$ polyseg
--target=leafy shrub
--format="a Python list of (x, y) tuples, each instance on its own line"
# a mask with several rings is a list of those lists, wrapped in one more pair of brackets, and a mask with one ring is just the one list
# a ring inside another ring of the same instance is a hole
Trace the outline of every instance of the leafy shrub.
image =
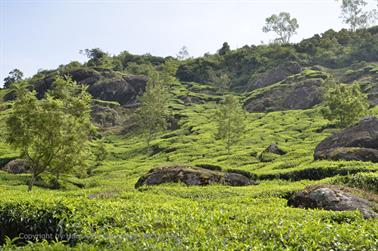
[[(53, 205), (40, 201), (35, 201), (31, 202), (22, 202), (18, 203), (16, 202), (0, 203), (0, 224), (1, 228), (0, 245), (5, 243), (5, 236), (6, 236), (12, 239), (16, 237), (31, 236), (28, 240), (31, 241), (35, 241), (43, 238), (42, 235), (51, 236), (50, 240), (58, 239), (66, 234), (64, 218), (72, 212), (69, 209), (61, 203), (57, 203)], [(42, 236), (38, 236), (39, 233)], [(25, 241), (24, 239), (19, 241)]]
[(354, 187), (378, 193), (378, 173), (374, 172), (376, 173), (357, 173), (353, 175), (344, 176), (336, 178), (334, 182), (334, 183), (339, 184), (344, 184), (348, 186)]

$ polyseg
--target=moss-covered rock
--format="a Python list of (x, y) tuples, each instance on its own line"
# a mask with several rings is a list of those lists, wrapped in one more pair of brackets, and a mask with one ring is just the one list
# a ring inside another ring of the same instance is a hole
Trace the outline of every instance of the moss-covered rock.
[(334, 134), (325, 139), (316, 147), (314, 155), (315, 160), (321, 159), (340, 160), (356, 160), (365, 161), (378, 162), (378, 119), (374, 117), (369, 117), (364, 119), (356, 125)]
[(375, 203), (346, 192), (339, 189), (338, 187), (329, 185), (325, 186), (321, 185), (311, 186), (304, 190), (296, 193), (288, 200), (288, 205), (294, 207), (314, 209), (322, 209), (336, 211), (346, 211), (359, 210), (365, 218), (373, 218), (378, 217), (378, 213), (373, 210), (373, 205)]
[(296, 109), (307, 109), (313, 107), (321, 102), (321, 86), (324, 80), (328, 78), (328, 75), (322, 72), (311, 70), (306, 70), (301, 73), (290, 77), (276, 84), (263, 88), (258, 89), (250, 93), (244, 104), (246, 110), (250, 112), (265, 112)]
[(221, 184), (235, 186), (243, 186), (256, 184), (253, 180), (246, 176), (238, 173), (232, 172), (228, 172), (224, 173), (219, 171), (214, 171), (198, 167), (188, 166), (172, 166), (170, 167), (161, 167), (152, 169), (145, 175), (141, 177), (135, 185), (135, 188), (145, 185), (157, 185), (165, 183), (177, 183), (181, 182), (187, 185), (202, 185)]

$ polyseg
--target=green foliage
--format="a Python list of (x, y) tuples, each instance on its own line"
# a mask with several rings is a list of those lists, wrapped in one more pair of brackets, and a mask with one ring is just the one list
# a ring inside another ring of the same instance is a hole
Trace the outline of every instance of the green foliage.
[(183, 46), (180, 50), (177, 55), (177, 59), (180, 60), (185, 60), (189, 58), (189, 54), (188, 49), (186, 46)]
[(262, 30), (265, 32), (269, 32), (273, 31), (274, 32), (280, 37), (276, 39), (276, 42), (283, 43), (289, 43), (291, 38), (295, 33), (296, 35), (296, 31), (299, 27), (298, 23), (296, 18), (291, 18), (289, 13), (285, 12), (282, 12), (277, 15), (275, 14), (265, 19), (266, 23)]
[(58, 180), (60, 173), (70, 172), (75, 167), (84, 168), (88, 153), (87, 145), (89, 134), (92, 130), (90, 119), (90, 104), (91, 98), (87, 93), (85, 87), (79, 86), (70, 79), (57, 78), (52, 89), (48, 91), (44, 99), (38, 100), (35, 93), (28, 90), (21, 84), (16, 87), (17, 98), (12, 108), (11, 114), (7, 117), (6, 124), (7, 135), (5, 140), (14, 147), (20, 150), (23, 156), (28, 162), (32, 176), (29, 185), (30, 191), (36, 179), (41, 173), (48, 171), (54, 173)]
[(365, 28), (367, 27), (377, 19), (376, 14), (377, 14), (375, 9), (370, 11), (366, 11), (364, 8), (368, 3), (364, 0), (342, 0), (341, 3), (341, 8), (342, 14), (341, 18), (343, 19), (343, 22), (350, 25), (350, 29), (353, 31), (360, 28)]
[[(280, 198), (283, 194), (270, 194), (266, 192), (267, 187), (283, 192), (298, 188), (297, 185), (262, 183), (261, 188), (245, 189), (223, 188), (219, 186), (193, 189), (178, 185), (174, 185), (157, 188), (150, 188), (142, 192), (123, 191), (114, 197), (89, 199), (83, 194), (67, 194), (63, 197), (59, 192), (42, 195), (33, 193), (27, 198), (21, 193), (3, 191), (0, 201), (0, 224), (4, 227), (2, 233), (11, 239), (21, 236), (12, 244), (10, 240), (4, 250), (14, 250), (18, 248), (14, 244), (25, 242), (39, 233), (49, 233), (44, 237), (47, 241), (39, 243), (29, 243), (19, 249), (30, 250), (49, 250), (49, 248), (81, 250), (138, 250), (142, 249), (157, 250), (173, 250), (184, 246), (189, 249), (213, 249), (222, 250), (249, 249), (264, 250), (268, 247), (273, 250), (297, 249), (374, 250), (377, 244), (376, 231), (377, 220), (363, 220), (358, 212), (334, 212), (319, 210), (305, 210), (286, 207), (286, 199)], [(73, 246), (65, 246), (63, 241)]]
[(169, 101), (170, 97), (167, 88), (167, 84), (164, 80), (159, 72), (155, 71), (149, 71), (149, 78), (144, 94), (139, 98), (140, 106), (136, 112), (136, 119), (138, 126), (145, 136), (147, 147), (150, 148), (150, 143), (156, 133), (160, 131), (165, 130), (167, 126), (167, 121), (169, 114)]
[(15, 69), (9, 72), (9, 77), (4, 78), (4, 88), (10, 88), (11, 84), (15, 83), (22, 80), (23, 76), (23, 74), (19, 69)]
[(215, 119), (217, 124), (216, 138), (224, 141), (227, 151), (228, 155), (230, 154), (231, 146), (237, 143), (244, 132), (245, 128), (244, 119), (245, 121), (245, 115), (243, 110), (241, 107), (237, 98), (233, 96), (226, 96), (224, 101), (219, 107), (215, 115)]
[(89, 60), (87, 63), (88, 66), (94, 66), (107, 68), (111, 68), (112, 66), (112, 61), (108, 53), (105, 52), (98, 48), (95, 48), (91, 49), (85, 49), (83, 52), (82, 50), (79, 52), (87, 56)]
[[(107, 150), (106, 145), (103, 139), (96, 141), (96, 144), (95, 149), (93, 153), (95, 158), (95, 166), (97, 167), (99, 166), (105, 161), (109, 154)], [(93, 172), (93, 168), (91, 168), (90, 167), (88, 175), (89, 174), (91, 175)]]
[(221, 49), (218, 50), (218, 54), (220, 55), (224, 55), (231, 51), (229, 44), (226, 42), (224, 42)]
[(352, 187), (363, 189), (367, 191), (371, 191), (377, 193), (378, 193), (378, 172), (375, 172), (371, 173), (358, 173), (353, 175), (343, 176), (339, 177), (335, 179), (334, 183), (339, 184), (343, 184)]
[[(31, 193), (24, 191), (30, 174), (15, 175), (0, 170), (0, 242), (5, 244), (1, 250), (174, 250), (178, 249), (205, 250), (375, 250), (378, 245), (377, 219), (364, 220), (359, 212), (338, 212), (287, 207), (287, 199), (292, 193), (312, 184), (336, 182), (344, 175), (342, 184), (375, 191), (378, 163), (351, 161), (313, 161), (313, 152), (318, 143), (335, 131), (323, 117), (319, 108), (277, 112), (245, 114), (245, 137), (240, 137), (228, 156), (224, 146), (213, 138), (218, 125), (213, 116), (217, 111), (222, 97), (218, 91), (219, 81), (212, 81), (212, 77), (227, 74), (233, 91), (248, 92), (242, 99), (273, 90), (279, 85), (288, 87), (309, 79), (326, 79), (331, 75), (343, 82), (345, 77), (361, 81), (361, 90), (372, 93), (376, 82), (374, 72), (378, 58), (377, 28), (352, 32), (344, 30), (337, 32), (331, 30), (296, 44), (275, 44), (244, 47), (226, 52), (182, 61), (146, 55), (133, 55), (127, 52), (111, 57), (111, 68), (85, 64), (81, 66), (75, 63), (50, 71), (41, 71), (28, 82), (32, 85), (74, 69), (82, 75), (94, 75), (94, 84), (120, 79), (134, 68), (146, 75), (152, 68), (158, 72), (155, 76), (173, 96), (168, 102), (178, 119), (178, 127), (168, 132), (155, 131), (150, 143), (156, 151), (151, 154), (145, 153), (145, 139), (132, 132), (122, 136), (114, 133), (112, 129), (105, 131), (101, 141), (90, 144), (93, 149), (102, 144), (108, 154), (97, 159), (101, 164), (96, 166), (96, 153), (91, 160), (95, 168), (92, 174), (75, 177), (70, 173), (61, 176), (62, 188), (50, 191), (52, 175), (47, 172), (40, 175)], [(134, 190), (135, 182), (153, 167), (177, 164), (196, 165), (209, 169), (240, 173), (261, 179), (258, 185), (243, 187), (214, 186), (202, 187), (190, 187), (179, 184), (170, 184)], [(267, 73), (272, 74), (286, 66), (287, 62), (308, 67), (301, 73), (260, 89), (256, 83)], [(262, 156), (270, 162), (261, 162), (258, 155), (274, 141), (286, 151), (286, 155)], [(0, 138), (0, 162), (19, 157), (18, 153)], [(6, 121), (11, 111), (12, 102), (0, 103), (0, 123)], [(44, 240), (19, 238), (20, 233), (52, 233)], [(96, 104), (122, 109), (120, 104), (95, 100)], [(180, 82), (174, 79), (175, 74), (188, 82)], [(193, 102), (184, 102), (184, 97), (190, 97)], [(353, 65), (363, 60), (368, 62)], [(377, 112), (377, 106), (370, 111)]]
[(363, 94), (360, 89), (359, 83), (355, 83), (351, 85), (337, 84), (334, 83), (328, 87), (324, 95), (324, 103), (325, 107), (322, 111), (325, 118), (331, 121), (336, 121), (337, 125), (343, 127), (350, 125), (359, 120), (362, 116), (366, 115), (369, 106), (366, 95)]

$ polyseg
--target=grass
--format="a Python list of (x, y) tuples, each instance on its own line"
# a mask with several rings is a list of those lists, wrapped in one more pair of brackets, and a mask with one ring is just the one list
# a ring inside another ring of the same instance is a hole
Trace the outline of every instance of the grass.
[[(216, 105), (214, 100), (221, 98), (208, 87), (201, 87), (192, 83), (177, 86), (175, 95), (188, 92), (205, 100), (204, 104), (185, 105), (177, 99), (171, 104), (182, 116), (179, 129), (159, 134), (152, 143), (162, 149), (174, 149), (169, 153), (162, 151), (152, 155), (146, 153), (145, 141), (137, 134), (118, 135), (111, 133), (106, 134), (104, 140), (109, 154), (106, 160), (94, 170), (94, 176), (78, 179), (68, 175), (68, 178), (86, 185), (82, 189), (72, 185), (63, 190), (53, 190), (37, 187), (30, 193), (26, 192), (28, 175), (14, 175), (0, 171), (0, 228), (1, 235), (6, 227), (14, 227), (6, 233), (12, 239), (22, 233), (61, 233), (59, 240), (26, 243), (16, 239), (6, 241), (3, 250), (164, 250), (362, 250), (378, 250), (378, 220), (364, 220), (359, 212), (337, 212), (291, 208), (287, 206), (287, 196), (312, 184), (329, 183), (345, 184), (362, 189), (370, 189), (371, 180), (376, 181), (378, 164), (360, 162), (334, 161), (313, 161), (313, 150), (320, 141), (332, 133), (335, 129), (319, 130), (329, 123), (321, 117), (319, 109), (247, 114), (247, 133), (232, 149), (232, 155), (228, 157), (223, 142), (214, 139), (215, 125), (213, 118)], [(204, 187), (189, 187), (182, 184), (166, 184), (154, 187), (145, 187), (135, 190), (134, 185), (140, 176), (153, 167), (180, 164), (219, 166), (224, 170), (231, 169), (245, 170), (257, 175), (261, 180), (257, 186), (233, 187), (216, 185)], [(273, 142), (288, 153), (271, 157), (268, 162), (259, 161), (259, 154)], [(18, 153), (0, 140), (0, 158), (16, 157)], [(0, 115), (3, 122), (5, 112)], [(210, 92), (200, 94), (204, 89)], [(378, 111), (376, 106), (371, 113)], [(310, 75), (317, 72), (305, 72)]]

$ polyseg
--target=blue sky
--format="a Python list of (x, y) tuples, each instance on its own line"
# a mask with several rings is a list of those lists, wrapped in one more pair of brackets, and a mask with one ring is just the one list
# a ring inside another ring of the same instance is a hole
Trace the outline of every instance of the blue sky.
[(261, 31), (266, 16), (286, 10), (298, 19), (300, 27), (293, 41), (299, 41), (303, 38), (311, 37), (314, 33), (321, 33), (331, 28), (338, 30), (346, 26), (341, 23), (339, 5), (335, 0), (191, 0), (64, 0), (0, 0), (0, 82), (13, 68), (20, 68), (28, 77), (34, 74), (40, 69), (51, 69), (74, 60), (83, 62), (86, 58), (78, 53), (81, 49), (98, 47), (111, 54), (116, 54), (124, 50), (137, 54), (149, 53), (162, 56), (175, 55), (183, 45), (187, 46), (191, 56), (200, 56), (207, 52), (214, 53), (226, 40), (232, 48), (241, 47), (246, 44), (260, 44), (262, 40), (266, 43), (274, 38), (274, 34), (266, 34)]

